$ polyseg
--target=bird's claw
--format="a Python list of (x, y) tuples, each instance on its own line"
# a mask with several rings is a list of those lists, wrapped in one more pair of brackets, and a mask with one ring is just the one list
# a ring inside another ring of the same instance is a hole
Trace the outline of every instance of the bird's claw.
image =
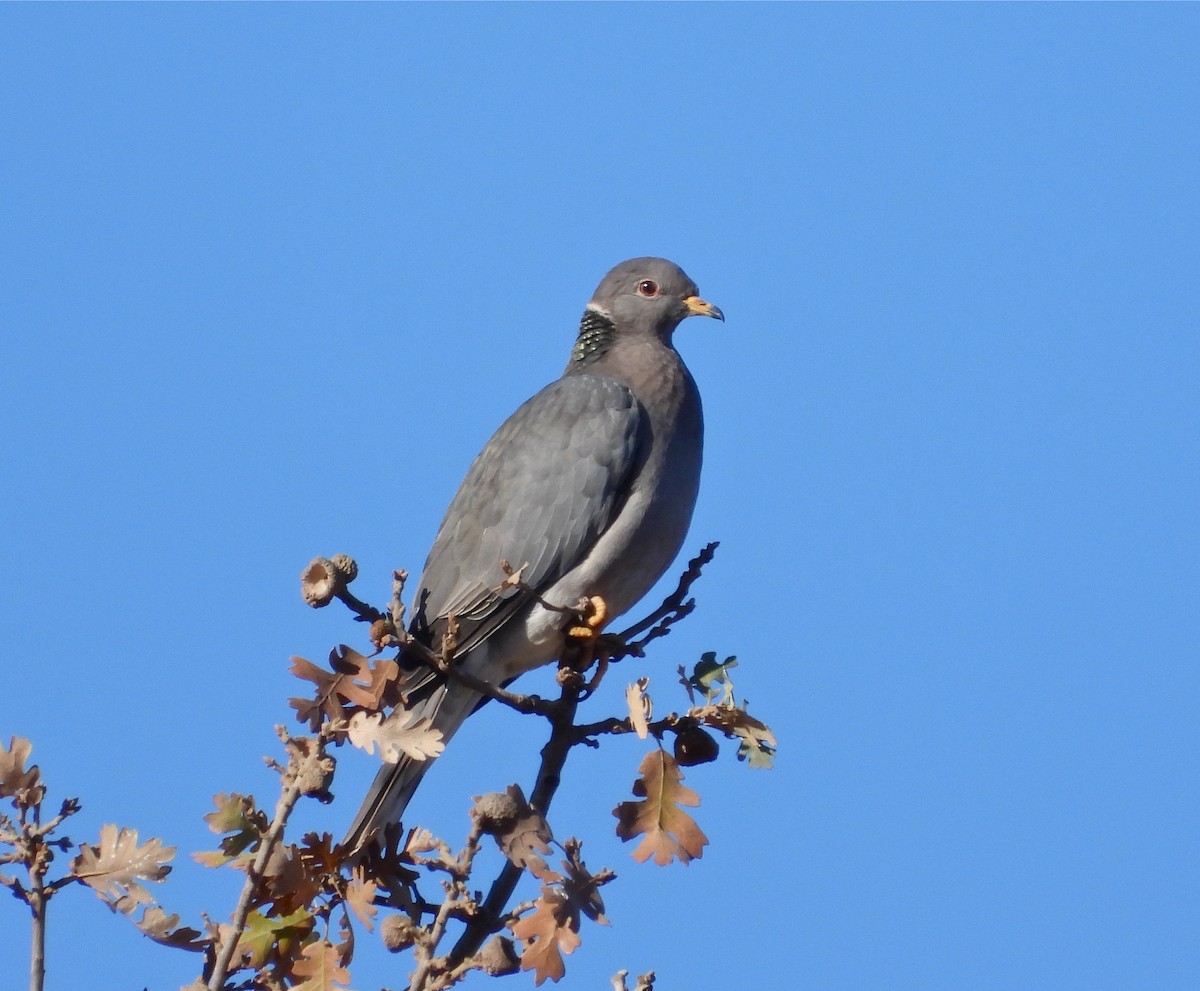
[(597, 595), (588, 597), (581, 601), (579, 615), (582, 623), (574, 625), (568, 628), (567, 633), (568, 637), (579, 639), (591, 639), (599, 635), (599, 631), (607, 618), (607, 606), (603, 598)]

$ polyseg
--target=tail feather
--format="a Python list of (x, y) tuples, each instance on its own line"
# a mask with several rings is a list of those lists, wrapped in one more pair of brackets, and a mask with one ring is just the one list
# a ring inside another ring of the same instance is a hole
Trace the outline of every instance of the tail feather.
[[(381, 766), (342, 843), (354, 854), (363, 850), (384, 827), (400, 820), (418, 786), (434, 759), (416, 760), (406, 756), (395, 763)], [(416, 719), (429, 718), (433, 727), (441, 732), (443, 742), (447, 742), (480, 701), (480, 695), (458, 682), (442, 682), (435, 685), (427, 696), (412, 703), (409, 710)]]

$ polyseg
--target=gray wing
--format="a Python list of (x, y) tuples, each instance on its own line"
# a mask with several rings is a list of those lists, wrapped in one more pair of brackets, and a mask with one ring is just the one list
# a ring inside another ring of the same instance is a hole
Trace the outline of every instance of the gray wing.
[(467, 650), (495, 632), (526, 596), (515, 588), (497, 589), (505, 577), (500, 562), (523, 569), (523, 582), (541, 592), (577, 565), (617, 514), (647, 442), (648, 419), (630, 390), (612, 379), (586, 374), (560, 378), (526, 402), (500, 427), (473, 462), (442, 523), (427, 561), (418, 596), (418, 628), (436, 636), (451, 613), (459, 623), (459, 651)]

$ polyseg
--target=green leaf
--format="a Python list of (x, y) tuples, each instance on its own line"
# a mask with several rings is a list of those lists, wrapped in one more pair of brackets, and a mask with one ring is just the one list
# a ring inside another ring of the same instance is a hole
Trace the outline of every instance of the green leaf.
[(727, 671), (738, 664), (736, 655), (731, 655), (722, 662), (716, 662), (716, 652), (710, 651), (704, 653), (695, 667), (690, 680), (697, 689), (709, 695), (714, 694), (722, 683), (727, 683), (731, 680)]
[(193, 858), (206, 866), (215, 867), (236, 859), (245, 851), (257, 845), (267, 827), (267, 820), (264, 813), (256, 809), (253, 797), (232, 793), (213, 796), (217, 811), (203, 816), (211, 831), (218, 834), (231, 833), (220, 841), (220, 851), (206, 851), (193, 854)]
[(736, 759), (746, 762), (750, 768), (772, 769), (776, 748), (751, 735), (744, 735), (739, 733), (739, 746)]
[(251, 966), (262, 969), (278, 956), (284, 959), (290, 959), (294, 946), (308, 937), (313, 932), (314, 918), (307, 909), (301, 908), (286, 916), (278, 917), (266, 916), (255, 910), (246, 916), (246, 923), (238, 943), (238, 951), (247, 958)]

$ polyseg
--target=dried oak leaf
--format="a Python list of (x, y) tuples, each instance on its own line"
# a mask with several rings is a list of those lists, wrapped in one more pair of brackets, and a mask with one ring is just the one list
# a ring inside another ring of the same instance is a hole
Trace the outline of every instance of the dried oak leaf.
[(648, 722), (652, 714), (652, 702), (646, 692), (650, 679), (646, 677), (642, 677), (626, 688), (626, 699), (629, 710), (631, 726), (640, 739), (648, 739)]
[(442, 731), (432, 728), (430, 718), (413, 718), (412, 714), (402, 709), (396, 709), (385, 719), (381, 713), (358, 712), (351, 718), (347, 727), (347, 735), (354, 746), (373, 754), (377, 745), (381, 759), (387, 764), (395, 764), (404, 756), (421, 761), (439, 756), (444, 748)]
[(289, 705), (296, 709), (298, 720), (309, 724), (311, 730), (317, 731), (323, 716), (331, 720), (347, 718), (350, 714), (345, 705), (358, 706), (370, 710), (379, 709), (388, 687), (398, 676), (399, 668), (394, 660), (380, 659), (373, 666), (370, 659), (348, 646), (340, 645), (329, 654), (330, 670), (324, 669), (301, 657), (292, 657), (292, 673), (301, 679), (313, 682), (317, 690), (314, 698), (289, 698)]
[(213, 799), (217, 811), (207, 814), (203, 817), (212, 832), (217, 834), (228, 833), (220, 842), (218, 851), (200, 851), (192, 854), (193, 859), (205, 866), (217, 867), (236, 859), (247, 850), (255, 846), (265, 833), (268, 825), (266, 814), (256, 808), (253, 796), (244, 796), (237, 793), (218, 793)]
[(271, 913), (276, 916), (285, 916), (301, 909), (308, 909), (322, 889), (322, 881), (320, 875), (313, 872), (295, 844), (276, 846), (263, 871), (262, 902), (270, 904)]
[(32, 744), (28, 739), (13, 735), (7, 748), (0, 746), (0, 798), (14, 798), (14, 804), (35, 805), (45, 797), (45, 788), (41, 781), (39, 768), (36, 764), (26, 769), (24, 765), (32, 750)]
[(565, 895), (556, 887), (543, 885), (540, 896), (530, 913), (511, 924), (513, 935), (522, 942), (521, 969), (535, 971), (535, 985), (541, 985), (545, 980), (558, 981), (566, 974), (563, 954), (571, 954), (581, 943), (578, 933), (578, 913), (572, 912)]
[(540, 877), (547, 868), (543, 855), (551, 853), (552, 832), (544, 817), (529, 805), (520, 787), (514, 784), (507, 787), (507, 795), (520, 811), (492, 833), (503, 854), (517, 867), (527, 868), (536, 876)]
[(675, 858), (685, 864), (700, 856), (708, 840), (692, 818), (678, 806), (696, 807), (701, 803), (697, 793), (681, 784), (683, 776), (675, 760), (663, 750), (657, 749), (645, 757), (639, 769), (641, 776), (633, 785), (633, 794), (643, 797), (641, 801), (621, 802), (612, 813), (618, 818), (617, 835), (627, 841), (641, 835), (643, 839), (632, 855), (636, 861), (643, 862), (653, 856), (656, 864), (667, 865)]
[(581, 913), (599, 924), (608, 925), (609, 921), (604, 915), (604, 905), (598, 889), (616, 876), (608, 869), (603, 869), (597, 874), (591, 874), (581, 858), (582, 841), (572, 838), (564, 842), (563, 849), (567, 856), (561, 863), (566, 875), (557, 875), (566, 900), (576, 914)]
[(341, 919), (338, 926), (341, 942), (335, 945), (335, 949), (338, 955), (338, 964), (343, 967), (348, 967), (353, 960), (355, 945), (355, 933), (344, 903), (342, 904)]
[(403, 849), (405, 853), (412, 855), (427, 853), (436, 850), (443, 852), (449, 857), (449, 847), (445, 842), (439, 839), (426, 827), (414, 827), (409, 832), (405, 841)]
[(688, 715), (700, 722), (719, 730), (728, 737), (739, 741), (738, 759), (746, 761), (751, 767), (770, 768), (775, 755), (777, 742), (773, 733), (765, 723), (749, 715), (744, 704), (738, 705), (731, 701), (727, 703), (713, 703), (690, 710)]
[(145, 908), (140, 921), (135, 922), (139, 930), (154, 941), (164, 945), (197, 952), (206, 950), (210, 942), (199, 931), (189, 927), (179, 925), (179, 915), (175, 914), (169, 915), (160, 907), (156, 905)]
[(341, 965), (339, 950), (326, 940), (319, 940), (305, 946), (300, 957), (292, 967), (292, 974), (302, 980), (292, 985), (292, 991), (346, 991), (350, 976), (349, 971)]
[(374, 931), (374, 920), (379, 908), (373, 903), (379, 885), (375, 881), (366, 879), (362, 868), (356, 868), (345, 889), (345, 901), (347, 905), (354, 914), (365, 926), (369, 932)]
[[(364, 876), (377, 883), (387, 890), (386, 904), (399, 908), (407, 908), (413, 904), (416, 883), (420, 876), (412, 867), (414, 860), (412, 853), (401, 842), (404, 832), (400, 824), (392, 823), (385, 827), (377, 841), (368, 845), (358, 853), (359, 861), (364, 870)], [(418, 830), (411, 830), (408, 835), (410, 840)]]
[(137, 904), (153, 904), (154, 898), (140, 885), (142, 881), (161, 882), (172, 869), (165, 864), (174, 857), (174, 847), (163, 847), (161, 839), (152, 838), (139, 847), (137, 831), (106, 824), (101, 827), (100, 845), (81, 844), (79, 855), (70, 862), (70, 873), (93, 889), (109, 906), (128, 914)]
[(328, 833), (318, 834), (313, 831), (304, 835), (297, 849), (300, 858), (309, 872), (316, 876), (333, 875), (338, 872), (343, 862), (342, 848), (334, 846), (332, 834)]

